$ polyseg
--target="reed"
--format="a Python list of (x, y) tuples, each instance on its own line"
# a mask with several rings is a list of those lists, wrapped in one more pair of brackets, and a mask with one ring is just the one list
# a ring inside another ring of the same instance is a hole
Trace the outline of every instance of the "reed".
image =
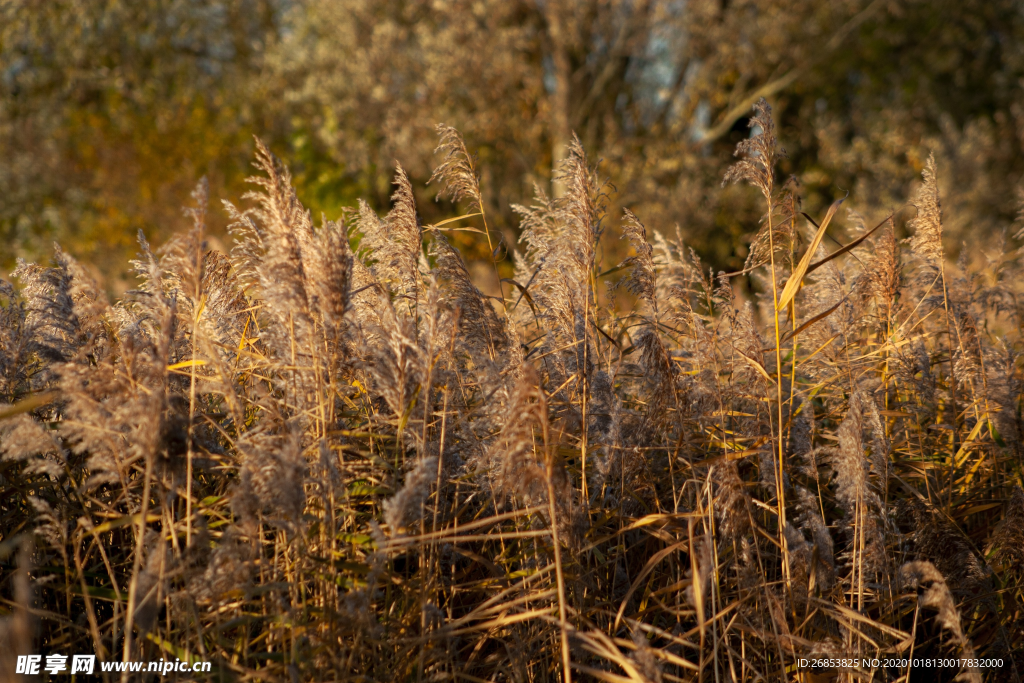
[[(522, 208), (522, 250), (513, 252), (515, 275), (474, 281), (449, 231), (482, 231), (496, 259), (474, 161), (456, 130), (439, 127), (441, 163), (432, 180), (466, 212), (438, 225), (422, 225), (409, 177), (398, 167), (391, 211), (382, 218), (365, 204), (317, 224), (300, 202), (284, 165), (257, 142), (255, 188), (241, 207), (228, 204), (235, 244), (227, 255), (205, 245), (206, 186), (196, 191), (192, 229), (156, 251), (140, 240), (139, 287), (110, 304), (73, 257), (57, 248), (50, 264), (21, 264), (0, 290), (0, 652), (94, 652), (106, 660), (203, 659), (214, 663), (210, 681), (810, 681), (794, 664), (810, 656), (992, 658), (1002, 667), (945, 669), (945, 680), (1021, 681), (1024, 674), (1024, 575), (1020, 570), (1023, 525), (1021, 253), (1008, 250), (982, 260), (982, 245), (969, 246), (955, 266), (943, 250), (936, 163), (926, 165), (909, 249), (900, 249), (895, 215), (859, 207), (880, 222), (870, 231), (855, 213), (844, 223), (837, 201), (820, 220), (801, 212), (796, 187), (777, 184), (772, 110), (761, 100), (728, 181), (750, 181), (762, 195), (766, 211), (744, 273), (710, 273), (677, 233), (653, 231), (627, 209), (618, 228), (631, 250), (623, 263), (603, 262), (609, 192), (577, 139), (568, 146), (557, 177), (563, 193)], [(838, 680), (919, 681), (935, 671), (861, 668), (834, 672)], [(750, 277), (756, 294), (743, 302), (731, 284)]]

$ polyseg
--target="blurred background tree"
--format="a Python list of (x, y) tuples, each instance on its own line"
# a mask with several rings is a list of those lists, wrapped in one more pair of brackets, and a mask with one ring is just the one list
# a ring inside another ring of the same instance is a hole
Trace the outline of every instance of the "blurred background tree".
[[(509, 204), (530, 202), (535, 186), (557, 194), (550, 175), (573, 131), (616, 188), (614, 200), (635, 210), (651, 228), (672, 232), (678, 223), (684, 238), (717, 268), (741, 268), (760, 209), (747, 187), (720, 188), (735, 142), (746, 135), (750, 104), (762, 94), (773, 104), (787, 156), (782, 171), (799, 179), (806, 208), (813, 212), (848, 189), (851, 205), (870, 219), (903, 205), (929, 151), (938, 157), (951, 251), (969, 236), (995, 240), (1016, 213), (1024, 161), (1024, 5), (1014, 0), (234, 0), (9, 0), (0, 4), (0, 220), (6, 265), (19, 255), (38, 259), (53, 238), (98, 269), (114, 292), (129, 285), (119, 268), (140, 227), (155, 242), (182, 224), (180, 208), (200, 175), (208, 175), (214, 199), (238, 197), (257, 134), (291, 166), (303, 201), (332, 218), (359, 196), (386, 210), (395, 160), (406, 167), (425, 201), (438, 189), (423, 186), (434, 165), (435, 123), (455, 125), (477, 153), (491, 225), (513, 241), (518, 223)], [(485, 241), (459, 233), (471, 257), (487, 259)], [(420, 201), (427, 222), (453, 208)], [(224, 218), (214, 211), (214, 229), (223, 229)]]
[(176, 0), (19, 0), (0, 2), (0, 150), (0, 229), (5, 247), (1, 260), (8, 266), (15, 256), (45, 257), (55, 239), (96, 269), (113, 291), (125, 288), (124, 255), (135, 252), (137, 230), (157, 238), (184, 224), (181, 209), (199, 178), (207, 174), (220, 195), (240, 189), (252, 151), (251, 133), (273, 131), (273, 122), (265, 117), (260, 85), (265, 55), (281, 29), (286, 6), (275, 0), (208, 1)]

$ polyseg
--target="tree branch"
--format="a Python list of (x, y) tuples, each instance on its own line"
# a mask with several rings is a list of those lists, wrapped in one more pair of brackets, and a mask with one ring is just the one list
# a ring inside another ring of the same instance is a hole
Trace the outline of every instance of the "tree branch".
[(694, 146), (702, 146), (712, 142), (731, 130), (736, 121), (748, 113), (755, 102), (762, 97), (769, 97), (785, 89), (822, 61), (825, 56), (836, 50), (850, 33), (870, 18), (888, 0), (875, 0), (863, 10), (852, 18), (835, 33), (816, 56), (804, 64), (793, 68), (786, 73), (756, 89), (723, 115), (716, 124), (695, 141)]

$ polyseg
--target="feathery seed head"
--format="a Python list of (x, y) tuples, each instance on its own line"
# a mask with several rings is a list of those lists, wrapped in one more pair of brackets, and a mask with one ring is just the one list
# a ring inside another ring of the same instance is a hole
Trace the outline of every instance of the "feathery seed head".
[(909, 241), (911, 249), (922, 261), (932, 266), (938, 266), (944, 258), (942, 242), (941, 208), (934, 154), (930, 154), (922, 172), (923, 182), (912, 202), (919, 214), (907, 224), (914, 233)]
[(466, 198), (469, 202), (467, 210), (472, 212), (481, 210), (482, 202), (478, 177), (476, 173), (474, 158), (468, 153), (461, 135), (454, 127), (438, 124), (436, 129), (440, 137), (440, 141), (434, 153), (444, 154), (444, 159), (441, 165), (435, 169), (428, 182), (441, 181), (444, 185), (438, 197), (446, 195), (454, 204)]
[(758, 188), (762, 193), (766, 200), (770, 201), (774, 190), (774, 174), (777, 150), (777, 143), (770, 105), (762, 96), (753, 106), (755, 114), (750, 120), (749, 125), (752, 130), (751, 136), (737, 144), (735, 155), (742, 159), (729, 168), (723, 181), (723, 185), (735, 182), (746, 181)]

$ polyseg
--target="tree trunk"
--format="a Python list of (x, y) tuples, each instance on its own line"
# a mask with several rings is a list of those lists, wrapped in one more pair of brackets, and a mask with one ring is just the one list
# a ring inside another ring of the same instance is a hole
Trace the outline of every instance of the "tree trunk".
[(565, 32), (563, 2), (553, 1), (547, 5), (546, 15), (550, 40), (555, 86), (551, 99), (550, 114), (550, 136), (552, 147), (552, 197), (561, 197), (565, 191), (564, 183), (557, 181), (556, 177), (561, 161), (565, 158), (571, 135), (570, 124), (570, 100), (571, 68)]

